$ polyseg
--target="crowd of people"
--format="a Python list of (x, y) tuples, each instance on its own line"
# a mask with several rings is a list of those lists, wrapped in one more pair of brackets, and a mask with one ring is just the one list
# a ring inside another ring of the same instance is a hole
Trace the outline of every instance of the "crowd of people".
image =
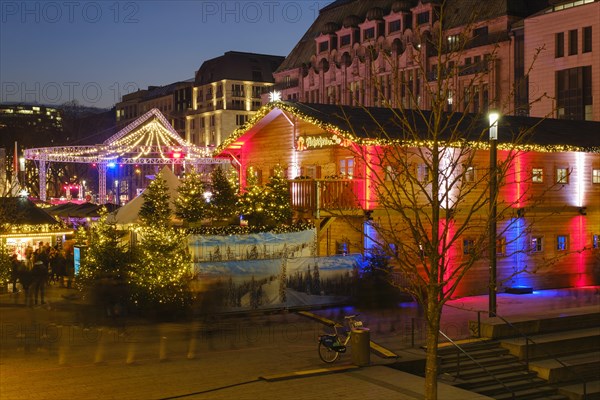
[(30, 246), (28, 246), (25, 252), (25, 259), (19, 260), (17, 254), (13, 254), (11, 265), (11, 277), (13, 292), (18, 292), (18, 284), (19, 282), (25, 295), (25, 301), (27, 306), (41, 305), (45, 304), (45, 289), (48, 284), (57, 284), (61, 287), (71, 288), (73, 283), (74, 275), (74, 258), (72, 249), (67, 250), (45, 243), (40, 243), (36, 249)]

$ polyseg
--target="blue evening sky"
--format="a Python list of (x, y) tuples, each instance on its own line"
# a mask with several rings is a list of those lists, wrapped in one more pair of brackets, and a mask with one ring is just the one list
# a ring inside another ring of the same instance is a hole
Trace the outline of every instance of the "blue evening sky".
[(172, 1), (162, 0), (128, 1), (105, 0), (95, 1), (62, 0), (56, 1), (16, 1), (0, 0), (0, 102), (36, 102), (44, 104), (60, 104), (74, 99), (85, 105), (110, 108), (122, 95), (150, 85), (162, 85), (192, 78), (202, 62), (231, 50), (286, 56), (306, 31), (318, 14), (318, 10), (331, 2), (331, 0), (262, 1), (206, 1), (202, 0)]

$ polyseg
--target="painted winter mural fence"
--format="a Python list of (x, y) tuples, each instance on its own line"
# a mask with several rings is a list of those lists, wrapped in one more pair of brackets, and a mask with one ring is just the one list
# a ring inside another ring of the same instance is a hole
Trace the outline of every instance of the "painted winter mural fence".
[(276, 234), (269, 233), (225, 236), (194, 236), (189, 238), (190, 249), (194, 262), (194, 268), (200, 282), (202, 282), (205, 299), (214, 309), (235, 311), (253, 309), (302, 307), (345, 303), (352, 296), (358, 272), (360, 256), (347, 256), (315, 257), (315, 230)]

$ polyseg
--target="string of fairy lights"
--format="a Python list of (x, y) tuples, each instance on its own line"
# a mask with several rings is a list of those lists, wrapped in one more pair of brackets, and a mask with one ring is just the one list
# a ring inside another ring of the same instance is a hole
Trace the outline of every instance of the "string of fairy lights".
[[(237, 129), (216, 149), (214, 154), (219, 154), (237, 141), (243, 135), (274, 109), (279, 109), (303, 121), (316, 126), (325, 131), (339, 136), (358, 145), (371, 146), (380, 146), (399, 145), (405, 147), (432, 147), (435, 143), (431, 140), (415, 140), (379, 138), (361, 138), (337, 126), (304, 113), (293, 103), (289, 103), (282, 101), (273, 101), (260, 108), (246, 123)], [(565, 144), (546, 144), (501, 142), (497, 144), (498, 150), (533, 152), (577, 152), (600, 153), (600, 147), (583, 147)], [(436, 143), (440, 146), (461, 148), (466, 147), (481, 150), (490, 150), (490, 141), (471, 141), (461, 140), (459, 141), (446, 142), (440, 141)]]
[(71, 146), (38, 148), (26, 149), (24, 153), (25, 159), (30, 160), (57, 162), (95, 163), (116, 162), (123, 164), (134, 164), (143, 159), (162, 160), (169, 162), (181, 163), (188, 160), (194, 162), (211, 160), (211, 151), (207, 148), (196, 146), (182, 139), (170, 126), (164, 117), (156, 110), (151, 110), (119, 132), (102, 144), (90, 146)]

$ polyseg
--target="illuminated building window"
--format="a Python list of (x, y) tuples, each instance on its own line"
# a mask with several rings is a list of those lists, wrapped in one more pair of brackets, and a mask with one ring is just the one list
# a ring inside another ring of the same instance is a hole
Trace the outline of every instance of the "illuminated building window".
[(475, 244), (473, 239), (464, 239), (463, 242), (463, 254), (466, 255), (470, 254), (474, 254), (475, 248), (474, 250)]
[(568, 246), (568, 236), (566, 235), (559, 235), (557, 236), (556, 249), (558, 251), (566, 251)]
[(556, 183), (559, 184), (568, 184), (569, 182), (569, 172), (567, 168), (557, 168), (556, 171)]
[(543, 250), (543, 237), (539, 236), (533, 236), (531, 239), (531, 252), (542, 252)]
[(593, 169), (592, 170), (592, 183), (596, 184), (600, 184), (600, 169), (596, 168), (595, 168)]
[(594, 234), (592, 238), (592, 248), (597, 250), (600, 249), (600, 235), (596, 234)]
[(475, 180), (475, 168), (472, 166), (466, 166), (464, 174), (464, 181), (467, 183), (473, 183)]
[(347, 255), (349, 252), (349, 246), (348, 242), (344, 242), (336, 242), (336, 254)]
[(390, 165), (389, 164), (386, 168), (385, 180), (388, 181), (395, 181), (397, 177), (397, 173), (394, 167)]
[(506, 251), (506, 239), (503, 237), (499, 237), (501, 238), (497, 238), (496, 243), (496, 254), (499, 255), (505, 255)]
[(351, 178), (353, 177), (354, 173), (354, 159), (352, 158), (348, 158), (346, 159), (341, 159), (339, 164), (340, 166), (340, 175), (344, 177)]
[(533, 168), (532, 171), (532, 182), (535, 183), (543, 183), (543, 168)]
[(418, 173), (419, 181), (423, 183), (427, 183), (431, 182), (432, 178), (431, 170), (429, 166), (425, 164), (420, 164), (418, 168)]

